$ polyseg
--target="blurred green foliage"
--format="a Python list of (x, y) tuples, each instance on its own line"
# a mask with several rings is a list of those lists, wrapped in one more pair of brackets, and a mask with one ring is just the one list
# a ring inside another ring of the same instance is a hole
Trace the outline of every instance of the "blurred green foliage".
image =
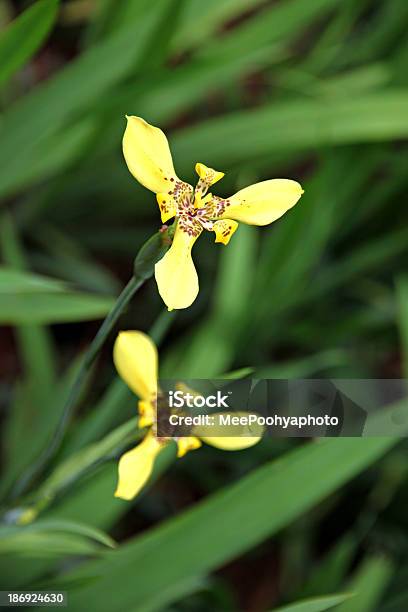
[(117, 457), (136, 440), (135, 399), (115, 376), (110, 355), (114, 335), (110, 337), (73, 418), (65, 425), (63, 445), (23, 497), (15, 494), (29, 467), (52, 441), (83, 353), (131, 273), (134, 257), (145, 240), (159, 228), (159, 218), (154, 196), (140, 187), (128, 173), (120, 152), (126, 114), (139, 115), (167, 131), (178, 175), (191, 181), (196, 160), (227, 172), (216, 193), (226, 196), (251, 182), (281, 176), (299, 180), (306, 190), (299, 205), (270, 228), (240, 227), (227, 249), (203, 238), (194, 249), (202, 289), (193, 307), (177, 314), (164, 312), (153, 280), (145, 285), (120, 320), (119, 329), (148, 329), (160, 346), (161, 373), (168, 376), (209, 377), (239, 371), (269, 378), (324, 377), (400, 378), (408, 373), (408, 213), (406, 208), (408, 112), (408, 3), (403, 0), (89, 0), (18, 2), (1, 0), (0, 5), (0, 251), (0, 322), (4, 325), (0, 347), (3, 475), (1, 485), (0, 566), (1, 588), (65, 588), (72, 609), (153, 611), (258, 610), (369, 612), (402, 612), (408, 608), (407, 474), (405, 441), (390, 438), (336, 439), (300, 444), (293, 440), (266, 440), (251, 449), (230, 455), (206, 448), (176, 463), (172, 445), (162, 453), (146, 491), (131, 504), (114, 498)]

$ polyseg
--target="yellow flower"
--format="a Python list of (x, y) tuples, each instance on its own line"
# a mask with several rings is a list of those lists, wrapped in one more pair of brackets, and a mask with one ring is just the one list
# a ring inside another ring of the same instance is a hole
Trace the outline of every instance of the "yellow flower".
[(275, 179), (263, 181), (242, 189), (226, 200), (208, 193), (209, 188), (223, 177), (224, 173), (212, 169), (199, 162), (195, 167), (199, 178), (195, 188), (180, 179), (176, 175), (168, 142), (165, 135), (160, 129), (149, 124), (139, 117), (129, 115), (123, 141), (123, 152), (128, 167), (133, 176), (144, 186), (156, 194), (163, 223), (176, 216), (176, 227), (172, 246), (154, 268), (159, 292), (169, 310), (185, 308), (193, 303), (199, 291), (198, 277), (191, 255), (191, 250), (196, 240), (204, 229), (215, 233), (215, 242), (220, 242), (226, 245), (237, 228), (239, 222), (255, 225), (266, 225), (272, 223), (297, 203), (303, 192), (299, 182), (287, 179)]
[[(115, 342), (113, 355), (116, 368), (119, 374), (132, 391), (139, 395), (139, 428), (147, 428), (147, 432), (142, 442), (121, 457), (119, 463), (119, 477), (115, 496), (124, 499), (129, 500), (136, 496), (151, 475), (156, 457), (163, 448), (171, 442), (172, 438), (159, 438), (155, 436), (158, 365), (158, 356), (156, 347), (150, 338), (140, 331), (126, 331), (120, 333)], [(260, 439), (263, 432), (261, 427), (259, 437), (246, 435), (224, 437), (205, 435), (205, 428), (202, 428), (201, 440), (217, 448), (225, 450), (238, 450), (248, 448), (256, 444)], [(201, 447), (201, 442), (198, 437), (187, 437), (173, 438), (177, 444), (177, 456), (182, 457), (189, 451)], [(210, 429), (209, 434), (214, 433)]]

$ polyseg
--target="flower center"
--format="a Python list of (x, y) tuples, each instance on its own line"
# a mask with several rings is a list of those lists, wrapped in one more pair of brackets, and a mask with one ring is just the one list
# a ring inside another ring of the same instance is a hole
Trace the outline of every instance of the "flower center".
[(168, 200), (169, 195), (176, 206), (179, 228), (192, 237), (198, 237), (203, 230), (214, 231), (214, 223), (224, 211), (227, 201), (207, 193), (212, 184), (221, 178), (216, 176), (216, 174), (224, 175), (206, 167), (204, 172), (202, 164), (198, 164), (200, 177), (194, 189), (191, 185), (182, 181), (173, 179), (173, 183), (168, 194), (159, 196), (158, 198), (162, 213), (166, 215), (169, 211)]
[(182, 210), (179, 218), (186, 216), (182, 223), (190, 226), (190, 230), (195, 233), (191, 235), (197, 235), (197, 229), (200, 233), (204, 229), (211, 231), (213, 227), (213, 223), (211, 218), (213, 214), (213, 208), (210, 204), (212, 197), (211, 193), (206, 196), (209, 186), (209, 184), (200, 178), (194, 190), (190, 192), (188, 200)]

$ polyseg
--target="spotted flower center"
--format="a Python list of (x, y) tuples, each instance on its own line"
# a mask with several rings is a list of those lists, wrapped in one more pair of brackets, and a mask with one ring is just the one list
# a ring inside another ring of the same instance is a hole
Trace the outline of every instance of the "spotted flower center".
[[(174, 427), (170, 425), (168, 415), (172, 412), (168, 403), (163, 394), (153, 394), (149, 400), (143, 400), (139, 401), (138, 409), (139, 413), (139, 428), (151, 427), (155, 433), (155, 437), (159, 445), (166, 446), (171, 439), (178, 443), (178, 456), (182, 456), (190, 450), (193, 450), (201, 445), (198, 439), (194, 436), (187, 435), (182, 437), (175, 435)], [(168, 431), (161, 433), (160, 437), (158, 434), (158, 419), (159, 415), (166, 415), (165, 422)]]
[(177, 211), (177, 215), (179, 219), (179, 225), (182, 230), (189, 235), (196, 237), (205, 229), (209, 231), (213, 231), (213, 221), (217, 214), (214, 197), (210, 193), (206, 196), (209, 186), (207, 182), (200, 179), (197, 184), (194, 191), (191, 186), (181, 181), (177, 181), (173, 193), (176, 201)]
[(174, 177), (164, 179), (169, 182), (169, 190), (165, 193), (157, 194), (163, 220), (175, 215), (178, 219), (178, 223), (181, 230), (191, 237), (196, 238), (203, 230), (214, 231), (214, 224), (224, 212), (226, 207), (229, 206), (229, 201), (216, 197), (207, 191), (212, 185), (225, 175), (199, 163), (196, 167), (199, 179), (195, 187)]

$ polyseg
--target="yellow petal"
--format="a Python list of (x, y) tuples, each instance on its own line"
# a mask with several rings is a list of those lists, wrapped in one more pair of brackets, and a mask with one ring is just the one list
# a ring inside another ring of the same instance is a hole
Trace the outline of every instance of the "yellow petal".
[(113, 354), (114, 362), (119, 375), (124, 380), (131, 390), (137, 394), (142, 400), (151, 401), (157, 391), (158, 361), (157, 349), (151, 339), (144, 333), (137, 331), (126, 331), (120, 332), (115, 342)]
[(213, 230), (216, 236), (215, 242), (217, 243), (219, 242), (225, 245), (229, 243), (230, 239), (238, 227), (238, 222), (228, 219), (216, 221), (213, 225)]
[(201, 443), (199, 439), (195, 437), (185, 437), (177, 439), (177, 448), (178, 446), (177, 456), (180, 458), (184, 456), (188, 452), (196, 449), (200, 447)]
[(179, 180), (175, 173), (171, 154), (166, 136), (159, 128), (151, 125), (138, 116), (127, 116), (127, 125), (123, 139), (123, 153), (128, 167), (133, 176), (144, 186), (155, 193), (168, 192), (175, 181)]
[(161, 219), (162, 223), (166, 223), (170, 218), (174, 217), (177, 213), (177, 205), (173, 197), (165, 193), (158, 193), (156, 197), (157, 197), (157, 201), (160, 209), (161, 215)]
[(139, 445), (122, 456), (119, 461), (118, 472), (118, 484), (114, 496), (127, 500), (129, 500), (136, 496), (148, 480), (152, 472), (155, 459), (163, 446), (150, 431), (149, 433)]
[(295, 181), (287, 179), (273, 179), (254, 184), (241, 190), (226, 201), (227, 205), (221, 217), (222, 218), (234, 219), (248, 224), (259, 225), (266, 225), (276, 220), (297, 203), (303, 192), (300, 184)]
[(165, 255), (155, 266), (155, 276), (159, 292), (162, 298), (169, 310), (187, 308), (193, 303), (197, 296), (199, 290), (198, 277), (191, 255), (192, 246), (202, 230), (199, 226), (192, 229), (193, 235), (189, 234), (181, 219), (179, 219), (175, 233), (172, 245)]
[(246, 424), (236, 424), (225, 425), (219, 422), (219, 416), (244, 417), (248, 417), (250, 413), (237, 411), (235, 412), (229, 412), (215, 413), (211, 415), (215, 418), (215, 422), (219, 425), (206, 425), (194, 427), (193, 431), (196, 436), (199, 436), (202, 441), (216, 448), (229, 451), (245, 449), (253, 446), (259, 442), (263, 435), (264, 431), (264, 427), (255, 423), (250, 425)]
[(225, 176), (225, 173), (218, 171), (206, 166), (206, 165), (201, 163), (197, 163), (195, 167), (196, 172), (202, 181), (206, 183), (209, 186), (213, 185)]
[(150, 401), (141, 400), (138, 404), (138, 409), (139, 415), (138, 426), (140, 429), (151, 426), (154, 422), (155, 418), (155, 409), (153, 403)]
[(203, 197), (201, 191), (196, 191), (194, 195), (194, 207), (196, 208), (200, 208), (205, 207), (208, 203), (212, 201), (213, 197), (214, 196), (210, 193)]
[(243, 436), (235, 437), (223, 437), (201, 437), (201, 440), (210, 445), (221, 450), (233, 451), (238, 450), (242, 450), (251, 447), (255, 445), (260, 441), (261, 437), (247, 437)]

